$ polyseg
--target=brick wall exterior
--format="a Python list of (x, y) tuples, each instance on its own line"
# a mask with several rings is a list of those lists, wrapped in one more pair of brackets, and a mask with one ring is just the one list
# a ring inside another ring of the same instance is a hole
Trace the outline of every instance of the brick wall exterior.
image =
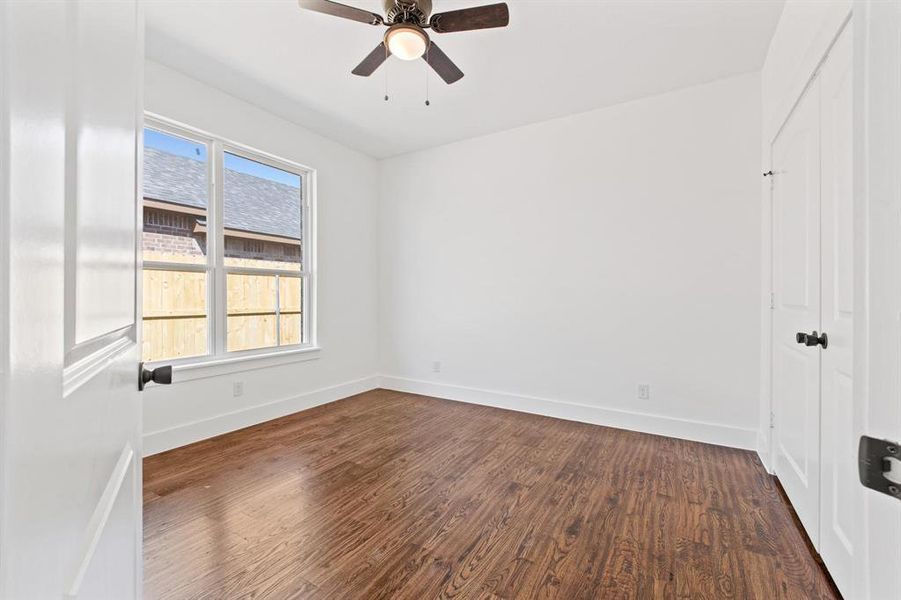
[(225, 255), (228, 257), (271, 260), (289, 262), (299, 262), (301, 254), (300, 246), (267, 241), (231, 237), (227, 236), (225, 242)]
[[(197, 220), (204, 218), (193, 215), (144, 207), (143, 250), (148, 252), (189, 256), (201, 256), (206, 254), (206, 234), (194, 232)], [(298, 245), (226, 236), (225, 243), (225, 256), (229, 257), (289, 262), (299, 262), (301, 257), (301, 249)]]
[(197, 256), (206, 255), (206, 237), (204, 233), (194, 233), (197, 216), (145, 207), (143, 213), (144, 217), (143, 238), (142, 244), (144, 252)]

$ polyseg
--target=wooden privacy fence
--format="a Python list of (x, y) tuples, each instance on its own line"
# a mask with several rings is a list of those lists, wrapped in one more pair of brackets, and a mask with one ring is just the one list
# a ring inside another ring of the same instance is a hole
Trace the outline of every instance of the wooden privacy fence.
[[(143, 274), (143, 360), (148, 361), (203, 355), (208, 353), (207, 273), (203, 272), (160, 270), (146, 269)], [(228, 352), (301, 343), (303, 338), (302, 325), (302, 278), (287, 275), (228, 273), (226, 286), (227, 325), (226, 348)], [(227, 261), (230, 266), (244, 266), (236, 259)], [(253, 266), (271, 268), (270, 264), (263, 265), (253, 260)], [(283, 269), (286, 263), (278, 263)]]

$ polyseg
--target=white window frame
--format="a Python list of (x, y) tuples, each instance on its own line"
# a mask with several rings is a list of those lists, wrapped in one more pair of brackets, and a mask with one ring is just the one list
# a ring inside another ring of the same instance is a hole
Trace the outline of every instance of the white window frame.
[[(256, 368), (316, 358), (320, 349), (317, 343), (316, 296), (316, 246), (315, 242), (316, 170), (306, 166), (152, 113), (145, 113), (144, 127), (204, 144), (207, 148), (208, 205), (207, 210), (206, 263), (200, 264), (141, 260), (139, 277), (147, 269), (207, 273), (207, 355), (159, 360), (148, 364), (150, 368), (164, 364), (171, 365), (178, 374), (174, 381), (185, 381), (250, 368)], [(223, 200), (224, 156), (226, 152), (298, 175), (301, 179), (301, 235), (302, 271), (294, 271), (225, 265), (225, 232), (223, 224), (224, 204)], [(229, 273), (269, 275), (302, 279), (302, 293), (301, 322), (303, 337), (302, 343), (238, 351), (227, 351), (227, 277)], [(138, 297), (138, 312), (142, 314), (143, 297)]]

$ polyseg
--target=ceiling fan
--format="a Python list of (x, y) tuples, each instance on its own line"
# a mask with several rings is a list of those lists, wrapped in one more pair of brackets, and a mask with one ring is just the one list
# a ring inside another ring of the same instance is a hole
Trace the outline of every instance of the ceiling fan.
[(351, 72), (357, 76), (370, 76), (391, 55), (406, 60), (424, 59), (446, 83), (453, 84), (465, 75), (436, 44), (430, 40), (425, 30), (430, 29), (437, 34), (508, 26), (509, 12), (506, 3), (501, 3), (431, 14), (433, 0), (384, 0), (385, 17), (368, 11), (329, 0), (298, 0), (301, 8), (377, 26), (388, 26), (382, 42)]

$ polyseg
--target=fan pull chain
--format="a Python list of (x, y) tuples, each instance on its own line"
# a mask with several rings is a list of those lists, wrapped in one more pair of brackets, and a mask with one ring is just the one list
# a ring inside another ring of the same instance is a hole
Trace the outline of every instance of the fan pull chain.
[(384, 44), (385, 48), (386, 63), (383, 69), (384, 74), (384, 78), (385, 92), (384, 99), (386, 102), (389, 100), (388, 87), (388, 67), (387, 63), (389, 56), (389, 50), (386, 44)]
[(429, 54), (431, 43), (428, 43), (426, 50), (426, 69), (425, 67), (426, 76), (425, 80), (426, 84), (426, 97), (425, 104), (427, 107), (430, 106), (429, 91), (429, 83), (430, 79), (429, 74), (430, 69)]

